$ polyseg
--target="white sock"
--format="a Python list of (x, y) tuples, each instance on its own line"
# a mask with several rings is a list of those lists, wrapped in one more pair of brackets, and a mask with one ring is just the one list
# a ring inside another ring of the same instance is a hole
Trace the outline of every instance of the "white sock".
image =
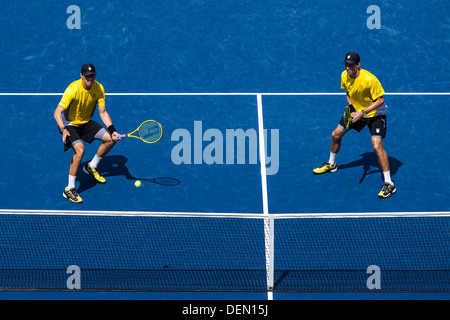
[(337, 154), (330, 152), (330, 157), (328, 162), (329, 164), (334, 165), (336, 161), (336, 158)]
[(389, 184), (393, 185), (393, 183), (391, 179), (390, 171), (386, 171), (388, 172), (383, 172), (384, 180), (385, 183), (389, 183)]
[(93, 159), (91, 161), (89, 165), (90, 168), (92, 169), (96, 169), (99, 163), (102, 159), (103, 158), (101, 158), (96, 155), (95, 155)]
[(73, 176), (69, 174), (68, 184), (67, 189), (69, 190), (73, 188), (75, 188), (75, 186), (76, 176)]

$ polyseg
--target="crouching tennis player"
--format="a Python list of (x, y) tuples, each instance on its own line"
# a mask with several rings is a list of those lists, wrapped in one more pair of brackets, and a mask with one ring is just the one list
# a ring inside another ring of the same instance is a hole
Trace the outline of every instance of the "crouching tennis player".
[[(77, 192), (75, 186), (76, 177), (83, 157), (85, 152), (85, 145), (83, 142), (91, 143), (95, 140), (101, 140), (102, 142), (97, 151), (93, 159), (82, 168), (84, 172), (91, 175), (98, 183), (104, 183), (107, 181), (101, 175), (97, 169), (97, 167), (102, 158), (112, 149), (116, 141), (120, 140), (119, 135), (114, 126), (105, 106), (105, 92), (103, 86), (95, 80), (97, 74), (94, 65), (87, 63), (82, 66), (80, 75), (81, 79), (75, 81), (70, 84), (65, 91), (61, 100), (55, 110), (54, 115), (58, 128), (62, 136), (65, 151), (71, 148), (75, 151), (70, 163), (68, 184), (63, 193), (63, 196), (73, 203), (79, 203), (84, 202)], [(91, 119), (97, 106), (100, 118), (107, 129), (95, 121)]]
[(386, 113), (387, 107), (384, 100), (384, 91), (378, 79), (372, 74), (366, 70), (360, 68), (360, 56), (354, 52), (349, 52), (344, 58), (345, 69), (341, 75), (341, 88), (345, 90), (348, 104), (352, 110), (351, 115), (352, 119), (349, 128), (345, 129), (343, 117), (336, 128), (332, 133), (330, 153), (329, 161), (313, 170), (313, 174), (321, 174), (329, 172), (334, 172), (337, 170), (336, 157), (340, 149), (342, 138), (348, 131), (353, 129), (359, 132), (366, 126), (369, 128), (371, 135), (371, 141), (379, 163), (383, 173), (384, 183), (381, 190), (378, 194), (378, 198), (388, 198), (396, 192), (396, 188), (391, 178), (388, 156), (383, 146), (383, 138), (385, 138), (387, 126)]

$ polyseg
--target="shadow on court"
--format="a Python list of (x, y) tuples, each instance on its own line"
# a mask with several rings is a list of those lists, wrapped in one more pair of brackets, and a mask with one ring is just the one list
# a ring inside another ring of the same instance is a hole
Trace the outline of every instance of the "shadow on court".
[[(339, 170), (341, 170), (356, 167), (363, 167), (363, 173), (361, 178), (359, 182), (361, 184), (368, 175), (376, 173), (380, 173), (380, 178), (383, 182), (383, 178), (376, 154), (373, 152), (369, 152), (359, 155), (363, 158), (343, 165), (339, 165)], [(397, 159), (389, 156), (389, 164), (390, 168), (391, 176), (394, 176), (397, 172), (399, 168), (404, 164)]]
[[(102, 160), (99, 166), (99, 169), (103, 177), (123, 176), (127, 180), (138, 180), (152, 182), (159, 185), (166, 186), (176, 186), (180, 184), (180, 180), (170, 177), (156, 177), (152, 178), (136, 177), (130, 172), (126, 165), (129, 159), (121, 155), (116, 155), (112, 156), (108, 156), (103, 159)], [(93, 187), (97, 184), (92, 177), (82, 171), (82, 169), (88, 161), (81, 163), (80, 170), (77, 179), (80, 184), (78, 190), (79, 194)]]

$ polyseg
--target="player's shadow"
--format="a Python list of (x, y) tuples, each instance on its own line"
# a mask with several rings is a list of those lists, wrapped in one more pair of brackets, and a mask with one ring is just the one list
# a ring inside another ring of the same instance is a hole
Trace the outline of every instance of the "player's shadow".
[[(359, 182), (360, 184), (364, 181), (365, 177), (371, 174), (378, 173), (380, 174), (381, 180), (383, 180), (382, 172), (376, 154), (373, 152), (368, 152), (360, 155), (362, 158), (358, 160), (345, 164), (338, 166), (338, 170), (341, 170), (356, 167), (363, 167), (363, 173), (361, 178)], [(393, 157), (388, 156), (391, 176), (394, 176), (397, 172), (399, 168), (404, 164), (397, 159)]]
[[(136, 180), (152, 182), (159, 185), (166, 186), (176, 186), (180, 184), (180, 180), (170, 177), (158, 177), (150, 178), (140, 177), (136, 177), (132, 174), (130, 172), (126, 165), (128, 160), (125, 156), (118, 155), (104, 157), (99, 165), (99, 170), (103, 177), (108, 178), (106, 177), (119, 176), (124, 176), (128, 180)], [(77, 176), (79, 183), (78, 193), (81, 193), (95, 186), (97, 183), (92, 177), (84, 172), (82, 168), (88, 161), (81, 163), (80, 169)]]

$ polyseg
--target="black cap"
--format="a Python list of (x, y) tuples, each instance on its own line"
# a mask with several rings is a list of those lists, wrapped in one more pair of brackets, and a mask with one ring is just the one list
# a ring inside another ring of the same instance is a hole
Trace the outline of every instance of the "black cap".
[(81, 72), (84, 76), (97, 75), (94, 65), (89, 63), (87, 63), (83, 65), (81, 69)]
[(354, 65), (352, 64), (356, 64), (360, 62), (360, 56), (355, 52), (350, 52), (346, 54), (344, 61), (344, 63), (348, 63)]

